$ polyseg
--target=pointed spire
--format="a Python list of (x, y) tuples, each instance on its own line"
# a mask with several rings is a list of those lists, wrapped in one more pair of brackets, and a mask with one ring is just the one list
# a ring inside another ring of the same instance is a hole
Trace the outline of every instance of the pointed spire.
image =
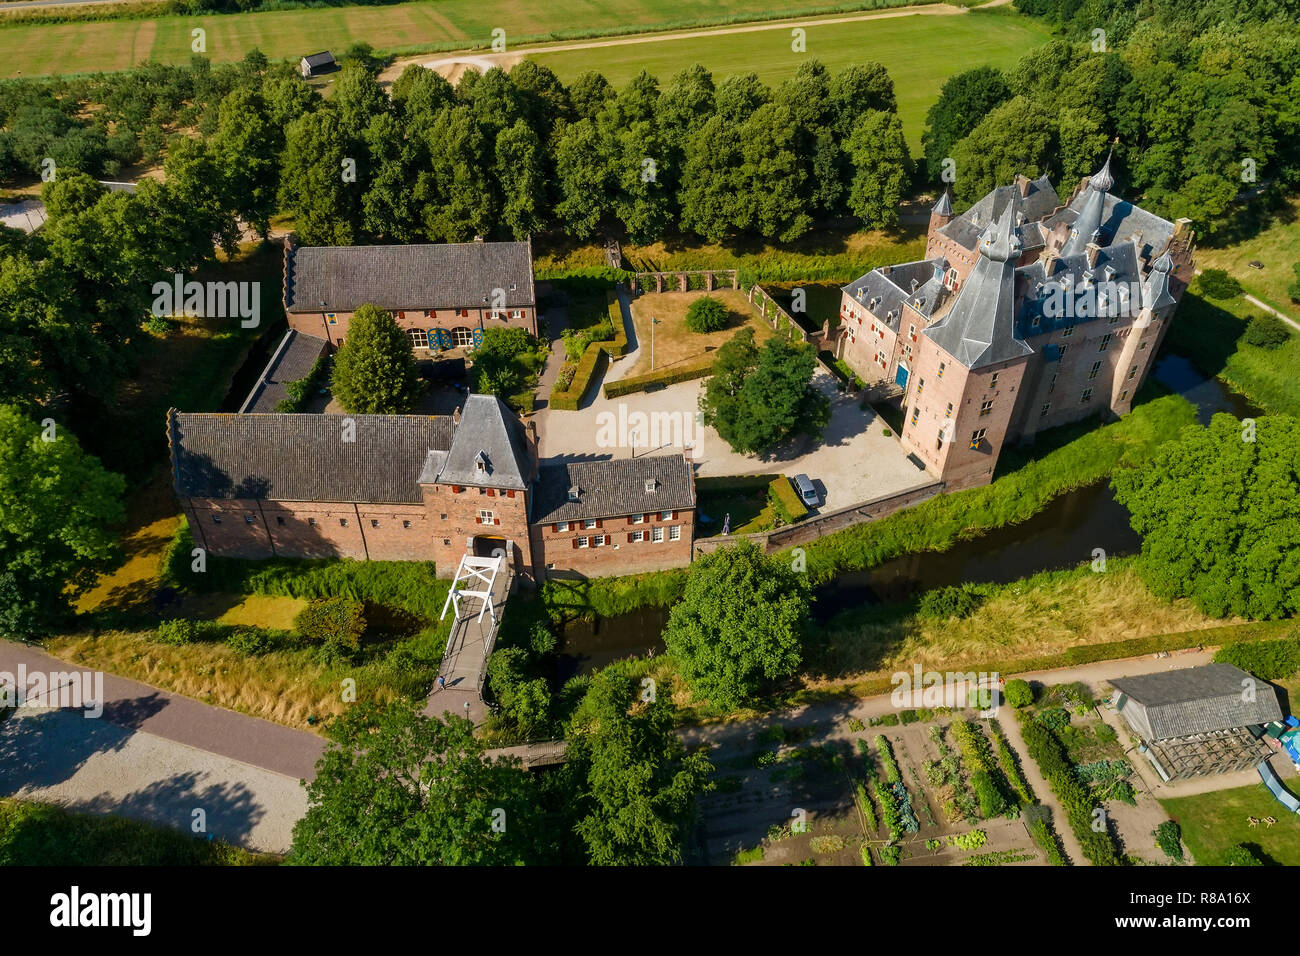
[(1167, 247), (1160, 257), (1152, 264), (1155, 271), (1166, 274), (1170, 273), (1173, 269), (1173, 261)]
[(937, 216), (948, 217), (952, 217), (952, 208), (948, 189), (946, 187), (943, 193), (932, 209), (932, 214)]
[(1016, 201), (1007, 203), (999, 217), (985, 229), (978, 243), (979, 252), (988, 259), (999, 262), (1013, 261), (1019, 256), (1021, 245), (1016, 226)]
[(1113, 154), (1113, 145), (1104, 163), (1100, 170), (1091, 177), (1089, 181), (1089, 186), (1093, 189), (1103, 193), (1109, 192), (1114, 184), (1114, 180), (1110, 170), (1110, 165)]

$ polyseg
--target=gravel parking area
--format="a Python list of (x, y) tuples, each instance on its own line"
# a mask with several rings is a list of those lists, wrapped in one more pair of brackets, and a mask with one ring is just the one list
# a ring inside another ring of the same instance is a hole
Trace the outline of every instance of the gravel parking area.
[[(819, 367), (813, 383), (832, 399), (832, 417), (820, 441), (801, 436), (763, 456), (734, 454), (715, 430), (700, 423), (697, 404), (704, 389), (704, 380), (680, 383), (651, 393), (637, 393), (610, 400), (599, 395), (578, 411), (541, 410), (536, 414), (542, 460), (584, 460), (664, 453), (691, 443), (699, 477), (771, 473), (808, 474), (823, 497), (822, 510), (832, 510), (928, 483), (931, 479), (907, 457), (895, 435), (884, 436), (885, 425), (871, 409), (861, 410), (856, 399), (836, 390), (834, 378)], [(655, 441), (636, 440), (637, 415), (644, 415)]]

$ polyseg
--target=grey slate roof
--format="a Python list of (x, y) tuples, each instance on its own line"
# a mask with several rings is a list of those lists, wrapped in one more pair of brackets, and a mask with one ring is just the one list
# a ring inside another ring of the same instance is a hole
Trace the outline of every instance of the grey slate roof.
[(985, 230), (978, 243), (979, 259), (956, 296), (948, 313), (925, 329), (924, 334), (960, 363), (971, 369), (995, 364), (1032, 353), (1032, 349), (1016, 337), (1016, 307), (1015, 296), (1016, 262), (1021, 250), (1016, 227), (1017, 204), (1013, 199), (1004, 206), (996, 221)]
[[(612, 517), (664, 511), (693, 509), (695, 505), (692, 465), (679, 453), (631, 458), (549, 464), (541, 468), (533, 522), (542, 523)], [(580, 499), (575, 503), (568, 500), (568, 488), (578, 486)], [(655, 491), (646, 491), (647, 479), (656, 480)]]
[(1016, 202), (1027, 223), (1044, 219), (1060, 205), (1059, 197), (1046, 175), (1030, 182), (1027, 195), (1021, 198), (1019, 186), (1013, 184), (993, 189), (968, 210), (937, 231), (967, 249), (975, 249), (979, 238), (987, 227), (999, 217), (1008, 204)]
[[(446, 458), (438, 474), (438, 483), (480, 486), (521, 490), (526, 489), (531, 475), (531, 455), (522, 423), (512, 410), (494, 395), (469, 395), (455, 429)], [(483, 468), (478, 467), (481, 458)]]
[[(842, 291), (864, 306), (892, 329), (898, 332), (904, 303), (910, 303), (928, 319), (943, 302), (948, 294), (941, 281), (947, 268), (947, 261), (941, 257), (888, 267), (875, 269), (842, 287)], [(917, 283), (915, 291), (911, 290), (913, 281)]]
[(1142, 275), (1135, 247), (1130, 241), (1101, 248), (1094, 267), (1089, 269), (1085, 253), (1054, 260), (1049, 274), (1042, 259), (1017, 269), (1018, 281), (1024, 286), (1017, 322), (1018, 335), (1022, 339), (1045, 334), (1063, 327), (1082, 324), (1107, 317), (1100, 314), (1084, 317), (1047, 314), (1045, 306), (1051, 293), (1050, 283), (1064, 285), (1068, 282), (1071, 289), (1082, 289), (1085, 285), (1085, 273), (1093, 272), (1095, 286), (1101, 289), (1108, 280), (1114, 287), (1107, 290), (1123, 314), (1129, 314), (1123, 303), (1128, 299), (1128, 283), (1142, 281)]
[(932, 209), (934, 215), (950, 217), (952, 214), (952, 207), (949, 192), (946, 188), (943, 193)]
[(335, 62), (333, 55), (327, 51), (319, 52), (302, 57), (311, 68), (332, 64)]
[(291, 312), (352, 311), (367, 303), (389, 310), (413, 310), (490, 307), (494, 301), (493, 290), (500, 289), (504, 294), (503, 308), (533, 307), (535, 301), (530, 242), (471, 242), (448, 244), (291, 248), (286, 255), (285, 307)]
[[(1281, 719), (1282, 715), (1274, 689), (1265, 682), (1253, 678), (1246, 672), (1229, 664), (1215, 663), (1204, 666), (1112, 680), (1111, 684), (1122, 695), (1117, 705), (1121, 711), (1135, 705), (1144, 711), (1153, 741), (1262, 724)], [(1253, 681), (1255, 700), (1243, 700), (1243, 681)]]
[(290, 329), (280, 343), (258, 381), (239, 410), (244, 413), (260, 413), (273, 412), (281, 401), (287, 398), (287, 384), (303, 379), (309, 374), (327, 346), (327, 340)]
[[(446, 449), (452, 441), (452, 421), (446, 416), (179, 413), (172, 409), (167, 418), (175, 487), (181, 497), (262, 499), (267, 500), (375, 503), (415, 503), (421, 500), (417, 481), (430, 449)], [(347, 418), (355, 422), (355, 442), (342, 441)]]

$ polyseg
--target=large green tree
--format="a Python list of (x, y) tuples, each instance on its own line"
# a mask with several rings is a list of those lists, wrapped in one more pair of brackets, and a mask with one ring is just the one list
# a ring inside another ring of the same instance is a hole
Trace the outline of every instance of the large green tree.
[(93, 585), (101, 573), (114, 567), (119, 554), (117, 535), (112, 529), (124, 519), (124, 479), (105, 470), (97, 459), (83, 451), (70, 431), (48, 418), (39, 424), (12, 405), (0, 405), (0, 635), (25, 637), (44, 633), (70, 617), (70, 601)]
[(391, 314), (372, 305), (363, 305), (352, 316), (344, 343), (335, 356), (331, 381), (331, 390), (346, 412), (353, 414), (400, 414), (413, 412), (422, 390), (417, 367), (408, 337), (399, 327)]
[(1217, 414), (1207, 427), (1191, 426), (1140, 467), (1119, 471), (1112, 480), (1118, 500), (1130, 510), (1132, 527), (1143, 536), (1141, 574), (1155, 595), (1162, 598), (1190, 598), (1203, 612), (1218, 617), (1234, 615), (1258, 619), (1285, 617), (1300, 613), (1300, 422), (1289, 416), (1266, 416), (1245, 424), (1226, 414)]
[(724, 363), (727, 371), (710, 379), (699, 401), (705, 423), (714, 427), (734, 451), (744, 454), (763, 452), (797, 433), (818, 435), (829, 420), (829, 400), (810, 383), (818, 362), (811, 346), (774, 336), (759, 350), (753, 350), (752, 340), (740, 339), (729, 342), (719, 350), (719, 361)]
[(898, 209), (908, 183), (910, 160), (901, 123), (896, 113), (873, 111), (864, 115), (853, 129), (847, 148), (854, 171), (849, 197), (849, 210), (869, 228), (897, 225)]
[(750, 541), (695, 560), (682, 598), (673, 608), (663, 637), (668, 651), (679, 663), (696, 696), (705, 699), (717, 710), (731, 710), (753, 700), (776, 680), (795, 674), (802, 660), (802, 629), (809, 613), (810, 589), (805, 575), (794, 571), (788, 562), (777, 556), (768, 557)]
[(296, 234), (304, 245), (350, 245), (360, 233), (361, 204), (364, 176), (370, 175), (355, 155), (349, 155), (350, 136), (346, 134), (334, 110), (323, 108), (297, 118), (288, 127), (282, 160), (279, 199), (281, 207), (294, 214)]
[(956, 143), (970, 133), (989, 112), (1011, 97), (1010, 89), (1002, 73), (993, 67), (981, 67), (956, 74), (945, 81), (938, 99), (927, 113), (925, 130), (922, 135), (922, 144), (926, 165), (926, 175), (932, 181), (938, 181), (943, 173), (945, 159), (951, 157)]
[(294, 826), (290, 863), (305, 865), (377, 865), (392, 866), (515, 865), (538, 861), (534, 852), (536, 793), (528, 775), (515, 760), (488, 758), (467, 719), (449, 714), (443, 720), (422, 715), (419, 703), (402, 702), (386, 705), (356, 704), (328, 728), (329, 745), (318, 764), (315, 778), (307, 787), (309, 805), (306, 815)]
[(649, 681), (635, 679), (615, 667), (598, 672), (565, 728), (567, 762), (564, 773), (571, 783), (573, 826), (585, 846), (590, 864), (605, 866), (659, 866), (680, 864), (696, 810), (696, 799), (712, 769), (704, 754), (687, 752), (674, 727), (674, 708)]

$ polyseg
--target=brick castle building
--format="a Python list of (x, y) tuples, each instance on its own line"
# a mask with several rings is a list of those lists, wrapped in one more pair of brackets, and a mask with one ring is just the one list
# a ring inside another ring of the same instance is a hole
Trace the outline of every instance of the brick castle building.
[(539, 466), (535, 444), (516, 415), (494, 396), (472, 394), (454, 416), (168, 413), (167, 425), (175, 488), (196, 543), (210, 554), (246, 558), (309, 557), (435, 561), (440, 576), (452, 576), (463, 554), (505, 554), (514, 573), (536, 583), (548, 577), (618, 575), (689, 565), (693, 540), (695, 496), (692, 466), (681, 454)]
[(417, 351), (473, 347), (481, 337), (482, 330), (495, 327), (518, 327), (538, 335), (536, 304), (530, 242), (482, 242), (380, 246), (298, 247), (286, 239), (284, 271), (284, 307), (291, 330), (327, 341), (335, 349), (344, 341), (352, 314), (363, 305), (373, 305), (391, 312)]
[(994, 189), (961, 216), (954, 216), (946, 193), (932, 210), (925, 260), (875, 269), (841, 289), (842, 358), (868, 384), (891, 383), (902, 390), (904, 414), (901, 442), (953, 491), (991, 482), (999, 453), (1008, 443), (1030, 439), (1037, 431), (1104, 412), (1117, 416), (1129, 412), (1193, 271), (1193, 237), (1186, 219), (1173, 224), (1109, 193), (1113, 183), (1108, 161), (1098, 173), (1083, 180), (1064, 205), (1045, 177)]

